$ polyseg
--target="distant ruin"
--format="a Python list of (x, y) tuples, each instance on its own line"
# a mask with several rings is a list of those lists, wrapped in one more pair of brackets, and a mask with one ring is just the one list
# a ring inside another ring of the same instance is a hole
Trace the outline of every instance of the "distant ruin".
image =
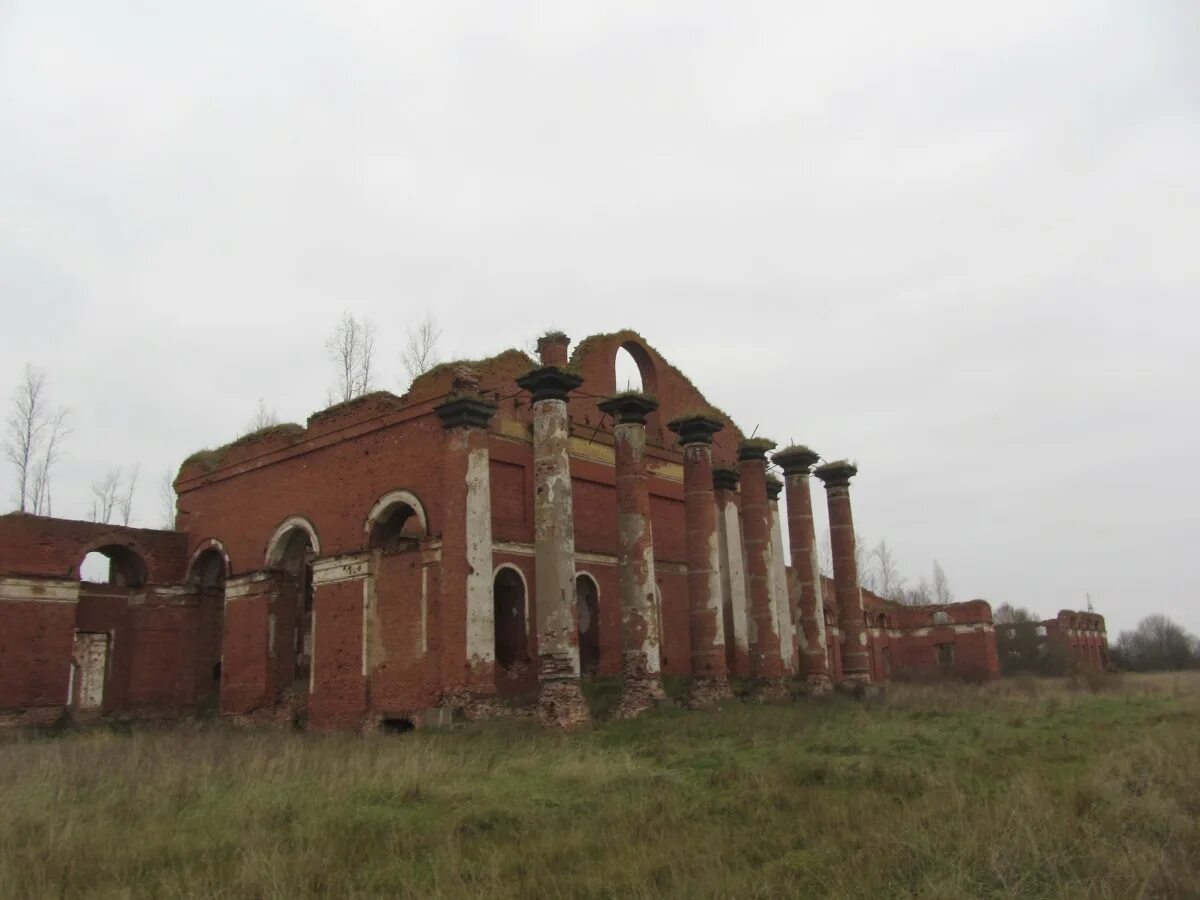
[[(236, 721), (299, 722), (314, 730), (418, 727), (453, 713), (473, 717), (504, 713), (522, 696), (545, 723), (570, 727), (588, 719), (580, 678), (620, 675), (624, 687), (616, 715), (630, 717), (665, 700), (662, 676), (691, 676), (688, 704), (698, 707), (731, 695), (731, 678), (763, 699), (910, 677), (997, 678), (999, 667), (991, 607), (981, 600), (930, 607), (902, 607), (859, 588), (849, 486), (857, 468), (845, 460), (823, 464), (813, 450), (749, 438), (635, 332), (589, 336), (568, 357), (569, 339), (555, 332), (540, 340), (538, 361), (515, 349), (484, 360), (442, 365), (418, 378), (402, 398), (382, 391), (316, 413), (302, 426), (274, 426), (223, 447), (194, 454), (179, 471), (177, 532), (139, 529), (14, 514), (0, 517), (0, 723), (49, 724), (66, 715), (173, 716), (208, 707)], [(812, 475), (823, 483), (828, 504), (835, 578), (820, 575), (812, 517)], [(618, 393), (613, 359), (622, 348), (638, 362), (643, 390)], [(93, 550), (110, 558), (109, 584), (80, 582), (80, 562)], [(1088, 641), (1088, 664), (1106, 664), (1103, 619)], [(783, 546), (778, 497), (785, 491), (790, 547)]]

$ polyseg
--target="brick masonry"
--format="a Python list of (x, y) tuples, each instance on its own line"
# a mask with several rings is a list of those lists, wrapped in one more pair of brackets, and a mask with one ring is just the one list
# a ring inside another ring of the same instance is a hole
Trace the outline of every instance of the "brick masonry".
[[(537, 584), (533, 402), (515, 382), (540, 365), (555, 365), (583, 381), (565, 397), (573, 543), (563, 543), (574, 572), (596, 585), (597, 676), (623, 673), (615, 424), (599, 403), (616, 392), (613, 358), (622, 346), (631, 352), (658, 407), (645, 413), (645, 444), (639, 451), (653, 551), (651, 613), (662, 674), (687, 677), (701, 663), (709, 677), (740, 676), (892, 679), (906, 677), (996, 678), (999, 672), (991, 609), (985, 601), (909, 609), (823, 577), (815, 591), (810, 538), (786, 580), (770, 570), (771, 552), (779, 553), (758, 461), (741, 460), (743, 485), (737, 487), (741, 430), (635, 332), (621, 332), (584, 339), (572, 352), (564, 335), (545, 340), (542, 361), (513, 350), (471, 365), (443, 365), (418, 378), (402, 398), (381, 391), (314, 414), (303, 426), (278, 426), (188, 459), (179, 471), (177, 532), (136, 529), (15, 514), (0, 517), (0, 723), (47, 723), (66, 715), (175, 715), (211, 706), (238, 721), (302, 722), (317, 730), (360, 728), (398, 719), (419, 725), (429, 708), (528, 694), (538, 688)], [(1066, 611), (1045, 625), (1079, 659), (1108, 663), (1102, 618)], [(688, 416), (712, 420), (691, 500), (685, 505), (683, 448), (667, 423)], [(80, 582), (80, 563), (93, 550), (113, 558), (117, 584)], [(810, 652), (825, 641), (824, 666), (802, 661), (804, 640)], [(853, 672), (844, 672), (846, 630), (854, 635)], [(688, 580), (688, 558), (718, 570)], [(808, 585), (806, 597), (781, 597), (785, 585)], [(849, 495), (835, 497), (840, 517), (849, 520)], [(456, 407), (467, 383), (474, 406)], [(693, 653), (692, 635), (701, 634), (707, 646)]]

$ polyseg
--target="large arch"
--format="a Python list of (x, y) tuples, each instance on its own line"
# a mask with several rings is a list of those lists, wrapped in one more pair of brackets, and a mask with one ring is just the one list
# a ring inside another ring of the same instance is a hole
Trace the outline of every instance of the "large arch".
[(221, 674), (225, 584), (232, 571), (229, 556), (222, 543), (214, 538), (200, 543), (194, 551), (188, 565), (187, 584), (196, 592), (198, 617), (195, 639), (197, 699), (202, 703), (218, 697)]
[(316, 530), (305, 517), (295, 516), (287, 519), (277, 527), (269, 543), (266, 557), (268, 566), (279, 572), (279, 596), (273, 613), (275, 631), (274, 646), (279, 685), (299, 693), (308, 693), (312, 686), (312, 660), (315, 637), (313, 572), (313, 562), (320, 552)]
[(506, 563), (495, 568), (493, 575), (494, 631), (496, 673), (498, 686), (505, 677), (514, 678), (529, 661), (528, 644), (528, 589), (524, 574), (517, 566)]
[(577, 624), (581, 675), (591, 677), (597, 674), (600, 662), (600, 628), (599, 585), (597, 581), (589, 572), (577, 572), (575, 580), (576, 620)]
[(379, 499), (373, 506), (364, 523), (364, 539), (367, 547), (388, 552), (411, 548), (422, 538), (428, 536), (428, 520), (422, 504), (415, 494), (406, 490), (393, 490)]

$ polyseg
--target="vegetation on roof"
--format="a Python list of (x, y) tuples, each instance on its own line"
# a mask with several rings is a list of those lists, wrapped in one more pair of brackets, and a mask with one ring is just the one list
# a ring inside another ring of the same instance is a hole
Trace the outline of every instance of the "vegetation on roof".
[(753, 437), (744, 439), (740, 441), (741, 446), (758, 449), (767, 450), (773, 449), (776, 445), (774, 441), (765, 437)]
[(773, 456), (779, 456), (794, 453), (809, 453), (820, 456), (816, 452), (806, 445), (798, 444), (791, 444), (787, 446), (773, 451)]
[(518, 348), (509, 348), (495, 355), (479, 359), (459, 359), (438, 364), (414, 379), (405, 396), (411, 393), (418, 388), (428, 386), (438, 379), (463, 367), (470, 368), (481, 374), (486, 370), (510, 359), (513, 363), (523, 362), (531, 369), (539, 367), (528, 353)]
[(402, 405), (401, 398), (387, 390), (379, 390), (360, 395), (345, 401), (341, 401), (316, 412), (309, 416), (309, 422), (318, 421), (341, 412), (351, 407), (372, 401), (379, 401), (397, 407)]
[(569, 339), (568, 335), (564, 332), (560, 330), (550, 330), (540, 336), (539, 340), (557, 340), (561, 341)]

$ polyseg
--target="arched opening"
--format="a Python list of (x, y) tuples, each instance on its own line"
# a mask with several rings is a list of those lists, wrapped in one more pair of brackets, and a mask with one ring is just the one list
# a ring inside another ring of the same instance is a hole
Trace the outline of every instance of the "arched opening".
[(201, 551), (193, 560), (187, 582), (198, 593), (199, 621), (197, 640), (198, 665), (197, 682), (201, 700), (214, 698), (219, 690), (221, 674), (221, 649), (225, 583), (227, 574), (227, 561), (223, 551), (215, 541), (208, 548)]
[(268, 563), (282, 573), (279, 596), (274, 615), (274, 645), (280, 685), (302, 695), (309, 690), (314, 642), (314, 615), (313, 564), (317, 551), (311, 526), (305, 520), (291, 520), (277, 532), (268, 554)]
[(417, 548), (420, 539), (427, 535), (427, 520), (422, 506), (416, 496), (406, 491), (397, 490), (387, 494), (376, 503), (369, 514), (366, 525), (368, 547), (387, 553), (394, 553)]
[(395, 503), (374, 523), (369, 536), (368, 546), (388, 554), (416, 548), (424, 532), (423, 524), (413, 508), (405, 503)]
[(600, 658), (599, 594), (598, 585), (592, 577), (585, 573), (579, 573), (575, 581), (576, 607), (581, 674), (585, 677), (593, 677), (597, 674)]
[(934, 613), (931, 620), (933, 625), (938, 626), (944, 626), (952, 624), (952, 619), (949, 613), (943, 610)]
[(644, 392), (644, 385), (641, 371), (633, 355), (626, 347), (622, 345), (616, 352), (614, 367), (615, 371), (615, 386), (616, 392), (633, 391)]
[(98, 548), (86, 554), (80, 566), (80, 580), (91, 583), (108, 584), (134, 588), (145, 586), (147, 578), (147, 569), (144, 561), (138, 553), (126, 546), (110, 545)]
[(510, 566), (503, 566), (495, 573), (493, 586), (494, 604), (495, 660), (498, 676), (515, 673), (528, 662), (528, 647), (526, 621), (526, 592), (524, 579), (516, 569)]

